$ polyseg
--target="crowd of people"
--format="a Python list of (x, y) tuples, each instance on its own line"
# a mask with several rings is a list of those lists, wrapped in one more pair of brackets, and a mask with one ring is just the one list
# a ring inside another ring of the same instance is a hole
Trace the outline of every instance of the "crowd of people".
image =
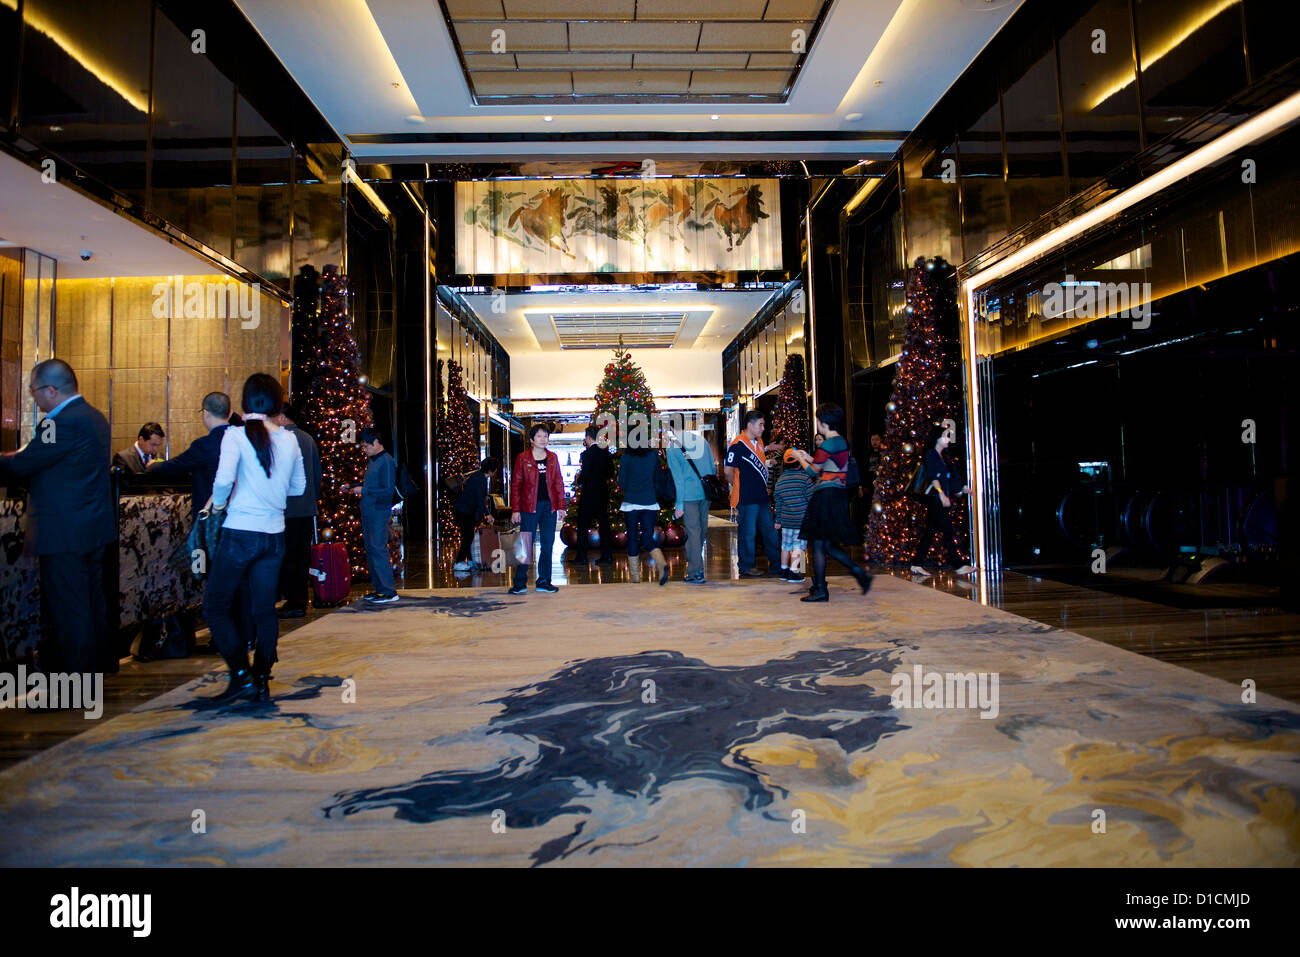
[[(321, 487), (321, 463), (315, 440), (295, 423), (298, 412), (288, 405), (278, 378), (256, 373), (243, 384), (240, 416), (226, 392), (207, 393), (198, 411), (205, 431), (180, 454), (165, 460), (159, 457), (166, 434), (157, 422), (143, 424), (133, 444), (113, 454), (108, 420), (80, 394), (75, 370), (63, 360), (49, 359), (34, 365), (27, 388), (42, 416), (31, 440), (21, 450), (0, 455), (0, 484), (27, 487), (25, 552), (36, 557), (41, 600), (41, 633), (37, 651), (39, 668), (48, 673), (113, 673), (118, 670), (109, 597), (117, 583), (105, 579), (119, 538), (111, 473), (117, 472), (122, 483), (189, 482), (192, 519), (218, 520), (222, 529), (203, 582), (202, 616), (229, 671), (229, 683), (218, 699), (267, 699), (272, 665), (277, 659), (279, 620), (305, 616), (308, 604), (310, 554)], [(367, 555), (376, 591), (366, 597), (383, 602), (397, 598), (387, 551), (387, 527), (395, 470), (375, 431), (363, 430), (360, 439), (371, 459), (364, 485), (356, 487), (368, 545), (382, 540), (383, 554), (368, 546)], [(386, 488), (382, 527), (373, 528)]]
[[(746, 413), (740, 433), (727, 449), (721, 465), (737, 530), (738, 573), (741, 578), (771, 577), (793, 583), (805, 582), (804, 568), (813, 576), (804, 602), (829, 601), (826, 566), (828, 556), (844, 566), (866, 595), (873, 579), (851, 559), (847, 547), (860, 542), (871, 497), (843, 433), (844, 411), (832, 402), (816, 408), (812, 449), (792, 448), (781, 434), (764, 444), (765, 414), (757, 410)], [(595, 424), (585, 430), (579, 470), (574, 482), (577, 505), (572, 563), (589, 564), (590, 530), (596, 527), (600, 553), (597, 564), (612, 565), (614, 540), (610, 518), (610, 488), (620, 489), (629, 580), (641, 582), (644, 561), (651, 563), (660, 586), (667, 583), (671, 574), (655, 529), (665, 502), (656, 473), (666, 469), (672, 476), (672, 515), (683, 522), (687, 585), (705, 582), (704, 548), (711, 506), (722, 506), (706, 490), (706, 476), (717, 482), (717, 466), (710, 443), (696, 432), (679, 435), (668, 429), (639, 446), (632, 442), (615, 457)], [(510, 480), (511, 522), (520, 528), (521, 556), (514, 565), (509, 594), (525, 595), (532, 563), (536, 560), (535, 591), (549, 593), (559, 591), (551, 581), (555, 530), (565, 522), (566, 500), (559, 459), (549, 446), (550, 432), (544, 424), (533, 424), (527, 432), (527, 446), (515, 460)], [(955, 564), (960, 561), (951, 520), (952, 472), (943, 453), (949, 438), (937, 432), (922, 463), (922, 493), (927, 519), (912, 571), (926, 577), (925, 559), (936, 534)], [(477, 528), (493, 523), (489, 488), (502, 463), (491, 456), (473, 473), (452, 479), (460, 544), (454, 570), (460, 575), (474, 570), (470, 549)], [(873, 477), (880, 467), (881, 436), (871, 435), (867, 473)], [(766, 572), (757, 565), (759, 547), (767, 562)]]
[[(112, 454), (108, 422), (79, 392), (75, 372), (65, 361), (51, 358), (33, 367), (28, 390), (44, 416), (25, 448), (0, 456), (0, 484), (21, 483), (28, 487), (27, 551), (37, 556), (42, 604), (41, 666), (48, 672), (116, 672), (111, 650), (105, 569), (118, 537), (110, 472), (191, 483), (191, 517), (222, 523), (204, 589), (201, 611), (230, 675), (220, 700), (268, 698), (271, 669), (277, 659), (278, 619), (304, 616), (307, 607), (309, 557), (321, 484), (321, 460), (313, 438), (299, 428), (277, 378), (259, 372), (243, 383), (240, 417), (225, 392), (207, 393), (199, 410), (205, 432), (173, 459), (158, 458), (166, 435), (158, 422), (145, 423), (133, 445)], [(721, 463), (727, 486), (721, 486), (711, 446), (699, 433), (664, 430), (651, 445), (625, 448), (615, 459), (595, 425), (583, 437), (575, 562), (588, 562), (589, 528), (598, 527), (601, 565), (614, 561), (609, 511), (611, 485), (621, 489), (629, 577), (638, 582), (647, 560), (661, 586), (669, 580), (669, 565), (657, 540), (660, 509), (667, 506), (684, 525), (687, 584), (705, 582), (704, 548), (711, 506), (727, 500), (735, 517), (739, 576), (802, 583), (805, 560), (813, 578), (804, 602), (827, 602), (826, 558), (842, 564), (867, 594), (873, 579), (845, 550), (862, 537), (852, 504), (865, 496), (861, 473), (842, 432), (844, 411), (826, 402), (815, 409), (813, 449), (790, 448), (782, 435), (764, 444), (764, 413), (750, 410)], [(567, 513), (564, 483), (546, 425), (530, 427), (527, 446), (515, 460), (510, 480), (511, 521), (518, 527), (524, 557), (514, 567), (509, 594), (526, 593), (535, 542), (539, 545), (534, 590), (551, 594), (553, 540)], [(380, 604), (399, 600), (388, 550), (388, 529), (398, 470), (375, 429), (363, 429), (359, 440), (369, 459), (363, 482), (347, 489), (357, 496), (373, 591), (365, 599)], [(954, 565), (960, 561), (950, 514), (955, 482), (945, 453), (951, 434), (938, 428), (928, 444), (916, 484), (927, 515), (912, 572), (928, 576), (924, 561), (936, 536)], [(457, 482), (454, 509), (462, 539), (456, 569), (466, 570), (476, 529), (493, 522), (489, 490), (502, 462), (491, 456)], [(871, 436), (870, 474), (879, 466), (879, 436)], [(768, 570), (759, 569), (756, 548), (760, 543)]]

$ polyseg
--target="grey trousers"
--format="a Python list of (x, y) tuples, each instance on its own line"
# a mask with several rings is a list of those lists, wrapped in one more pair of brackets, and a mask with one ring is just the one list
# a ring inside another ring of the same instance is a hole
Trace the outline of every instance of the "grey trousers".
[(684, 548), (687, 559), (686, 576), (697, 577), (704, 575), (703, 553), (709, 514), (709, 500), (702, 499), (697, 501), (687, 501), (683, 503), (684, 515), (683, 519), (686, 533)]
[(389, 554), (388, 539), (389, 512), (368, 511), (363, 509), (361, 513), (361, 521), (367, 561), (371, 582), (375, 590), (383, 595), (397, 592)]

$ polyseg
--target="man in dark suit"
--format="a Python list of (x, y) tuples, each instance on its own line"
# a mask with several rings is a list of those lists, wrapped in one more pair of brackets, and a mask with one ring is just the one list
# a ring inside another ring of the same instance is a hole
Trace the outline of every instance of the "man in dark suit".
[(26, 537), (27, 551), (38, 556), (43, 618), (41, 664), (46, 672), (90, 673), (116, 670), (109, 646), (104, 581), (105, 561), (110, 549), (116, 551), (117, 528), (108, 467), (112, 435), (105, 417), (79, 394), (74, 370), (63, 360), (51, 359), (38, 363), (31, 372), (29, 391), (45, 418), (38, 423), (33, 438), (21, 451), (0, 455), (0, 482), (13, 478), (24, 482), (29, 489)]
[(231, 414), (231, 399), (224, 392), (211, 392), (204, 397), (200, 410), (207, 433), (193, 441), (186, 451), (175, 457), (162, 462), (151, 462), (148, 471), (149, 476), (171, 481), (190, 478), (192, 483), (191, 514), (195, 518), (211, 496), (216, 470), (219, 462), (222, 437), (228, 427)]
[(311, 544), (321, 484), (321, 468), (318, 450), (313, 438), (297, 427), (292, 418), (300, 414), (296, 409), (288, 407), (273, 420), (291, 432), (297, 440), (302, 454), (307, 486), (301, 496), (288, 496), (285, 511), (285, 549), (280, 573), (279, 590), (286, 602), (279, 612), (279, 618), (303, 617), (306, 613), (308, 598), (308, 574)]
[(612, 564), (612, 537), (609, 518), (609, 486), (613, 471), (613, 455), (598, 441), (599, 429), (594, 425), (587, 427), (583, 440), (584, 450), (580, 457), (581, 466), (577, 479), (581, 489), (576, 527), (577, 533), (577, 554), (574, 561), (585, 565), (588, 560), (588, 530), (594, 521), (598, 525), (601, 551), (600, 564)]
[(113, 457), (112, 464), (123, 468), (133, 474), (145, 474), (150, 463), (154, 461), (163, 445), (164, 434), (161, 424), (154, 422), (144, 424), (139, 431), (137, 440), (130, 446), (116, 453)]

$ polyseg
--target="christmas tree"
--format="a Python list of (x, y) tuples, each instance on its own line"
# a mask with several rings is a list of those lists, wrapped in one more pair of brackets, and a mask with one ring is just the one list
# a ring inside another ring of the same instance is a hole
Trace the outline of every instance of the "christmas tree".
[(787, 447), (812, 451), (807, 404), (803, 356), (796, 353), (787, 356), (774, 410), (771, 433), (774, 439), (779, 436), (785, 440)]
[[(478, 433), (468, 403), (468, 396), (463, 384), (461, 365), (452, 360), (447, 361), (448, 381), (445, 399), (441, 391), (441, 359), (438, 372), (439, 394), (439, 407), (437, 451), (439, 474), (445, 479), (450, 476), (460, 475), (478, 468), (480, 462)], [(460, 548), (460, 535), (453, 512), (456, 495), (446, 490), (439, 497), (439, 538), (442, 556), (454, 556)]]
[(360, 431), (372, 425), (368, 395), (360, 384), (360, 357), (349, 314), (347, 277), (340, 275), (334, 266), (326, 266), (322, 276), (319, 333), (309, 365), (312, 371), (302, 414), (302, 427), (315, 437), (319, 452), (322, 477), (318, 516), (318, 529), (333, 531), (333, 541), (346, 545), (354, 576), (365, 574), (366, 565), (357, 498), (343, 489), (362, 483), (367, 462), (364, 450), (357, 444)]
[[(603, 378), (595, 393), (596, 406), (592, 421), (620, 451), (629, 447), (629, 441), (658, 443), (658, 437), (650, 428), (648, 418), (657, 412), (652, 393), (646, 381), (643, 370), (632, 360), (620, 337), (613, 359), (606, 365)], [(612, 532), (617, 532), (626, 528), (620, 508), (623, 494), (617, 485), (617, 459), (610, 481), (609, 507)], [(577, 518), (581, 488), (575, 485), (571, 516)], [(660, 523), (666, 523), (671, 517), (671, 511), (660, 511)], [(639, 413), (637, 420), (633, 420), (633, 413)]]
[[(955, 270), (940, 258), (932, 260), (918, 259), (909, 276), (907, 295), (907, 320), (901, 356), (895, 372), (879, 466), (864, 547), (868, 560), (886, 564), (912, 564), (924, 525), (925, 507), (908, 496), (908, 483), (926, 451), (925, 446), (935, 426), (952, 419), (956, 436), (962, 435), (957, 386), (959, 367)], [(951, 517), (960, 537), (965, 526), (964, 516), (955, 507)], [(943, 554), (937, 539), (922, 564), (930, 563), (932, 557)], [(954, 466), (954, 475), (963, 471)]]

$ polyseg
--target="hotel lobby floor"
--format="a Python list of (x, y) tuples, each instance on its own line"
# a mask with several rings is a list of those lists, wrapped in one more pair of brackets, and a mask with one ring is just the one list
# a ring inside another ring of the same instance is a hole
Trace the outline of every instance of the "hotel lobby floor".
[[(0, 865), (704, 864), (1082, 865), (1294, 865), (1300, 862), (1300, 707), (1265, 693), (1248, 705), (1235, 685), (886, 575), (864, 599), (845, 578), (833, 578), (830, 603), (810, 606), (796, 601), (803, 588), (776, 582), (720, 581), (692, 589), (623, 584), (512, 598), (498, 588), (415, 591), (393, 606), (350, 605), (286, 634), (270, 703), (221, 707), (208, 700), (224, 683), (214, 671), (0, 772)], [(891, 675), (921, 672), (996, 675), (996, 706), (894, 709)]]

